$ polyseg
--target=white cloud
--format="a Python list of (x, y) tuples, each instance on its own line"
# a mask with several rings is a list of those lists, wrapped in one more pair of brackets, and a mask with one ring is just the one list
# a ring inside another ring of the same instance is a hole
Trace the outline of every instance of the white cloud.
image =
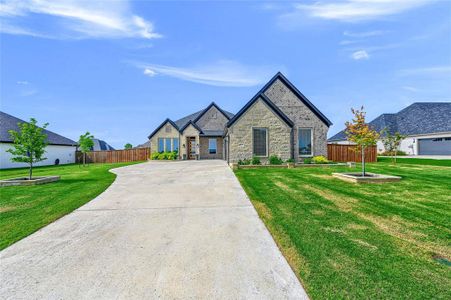
[[(161, 37), (162, 36), (154, 31), (153, 24), (139, 16), (132, 13), (127, 0), (105, 1), (87, 1), (65, 0), (52, 1), (46, 0), (29, 0), (21, 1), (7, 0), (0, 5), (0, 14), (2, 25), (0, 29), (4, 33), (20, 35), (29, 35), (38, 37), (59, 38), (80, 38), (93, 37), (122, 38), (126, 37), (135, 38), (143, 38), (148, 39)], [(39, 15), (47, 17), (49, 21), (58, 22), (53, 24), (51, 32), (44, 30), (40, 31), (35, 28), (32, 29), (23, 25), (23, 21), (35, 15)]]
[(444, 75), (450, 73), (451, 73), (451, 66), (446, 65), (442, 66), (423, 67), (417, 68), (403, 69), (397, 72), (401, 76), (406, 76), (425, 75), (429, 76), (432, 75)]
[(351, 55), (351, 56), (354, 60), (358, 60), (369, 59), (369, 54), (364, 50), (358, 50), (360, 51), (353, 52)]
[(330, 20), (345, 21), (364, 21), (372, 19), (378, 19), (390, 15), (395, 15), (420, 6), (428, 4), (435, 0), (347, 0), (345, 1), (326, 1), (316, 2), (312, 4), (301, 4), (295, 5), (295, 11), (291, 14), (298, 14), (307, 15), (314, 18), (318, 18)]
[(187, 81), (216, 86), (229, 86), (238, 87), (255, 86), (263, 83), (275, 72), (274, 68), (266, 67), (256, 67), (246, 66), (236, 62), (227, 60), (223, 60), (212, 64), (192, 67), (177, 67), (153, 64), (138, 64), (139, 67), (144, 69), (144, 74), (153, 77), (157, 75), (163, 75), (172, 77)]
[(17, 81), (16, 84), (21, 85), (28, 85), (29, 83), (30, 82), (23, 80), (19, 80), (21, 81)]
[(420, 89), (410, 86), (402, 86), (402, 89), (412, 92), (418, 92), (419, 90)]
[(363, 38), (377, 36), (383, 35), (389, 31), (379, 30), (373, 30), (375, 31), (357, 32), (344, 31), (343, 34), (345, 36), (353, 38)]

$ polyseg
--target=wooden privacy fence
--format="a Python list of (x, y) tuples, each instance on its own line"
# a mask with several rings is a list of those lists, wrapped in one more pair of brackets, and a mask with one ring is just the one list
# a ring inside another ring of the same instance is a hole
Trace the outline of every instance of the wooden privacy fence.
[[(361, 155), (360, 151), (356, 151), (355, 145), (328, 144), (327, 146), (328, 160), (339, 162), (361, 162)], [(376, 146), (372, 146), (365, 149), (365, 162), (377, 162), (377, 150)]]
[[(134, 148), (136, 149), (118, 150), (96, 151), (91, 151), (86, 153), (86, 163), (116, 163), (123, 162), (142, 161), (146, 160), (150, 158), (150, 148)], [(77, 150), (76, 155), (76, 163), (83, 163), (83, 153)]]

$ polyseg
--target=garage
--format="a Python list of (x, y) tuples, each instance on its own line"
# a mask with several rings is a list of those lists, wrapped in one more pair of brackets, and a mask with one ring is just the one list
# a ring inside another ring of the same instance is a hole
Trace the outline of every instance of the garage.
[(444, 137), (442, 138), (420, 139), (418, 141), (418, 154), (421, 155), (451, 155), (451, 137)]

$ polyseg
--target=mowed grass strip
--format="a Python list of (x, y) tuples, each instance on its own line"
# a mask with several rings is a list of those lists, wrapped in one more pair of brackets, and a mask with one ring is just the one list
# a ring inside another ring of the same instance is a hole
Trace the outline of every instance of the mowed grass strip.
[[(345, 182), (332, 177), (330, 173), (350, 171), (345, 167), (280, 169), (257, 169), (237, 170), (236, 174), (259, 214), (312, 299), (340, 299), (344, 298), (383, 299), (451, 299), (451, 267), (445, 263), (451, 260), (451, 167), (400, 164), (393, 166), (388, 163), (368, 164), (368, 171), (403, 176), (402, 181), (397, 183), (359, 185)], [(443, 258), (440, 263), (436, 258)]]
[[(0, 188), (0, 249), (4, 249), (15, 242), (25, 237), (46, 225), (71, 212), (94, 198), (105, 190), (114, 180), (116, 175), (110, 172), (110, 169), (128, 165), (133, 163), (121, 163), (117, 164), (94, 164), (84, 167), (77, 165), (69, 165), (38, 167), (34, 169), (33, 176), (60, 175), (62, 180), (54, 183), (32, 186), (13, 186)], [(28, 174), (28, 169), (11, 169), (7, 170), (0, 170), (0, 179), (24, 177)]]

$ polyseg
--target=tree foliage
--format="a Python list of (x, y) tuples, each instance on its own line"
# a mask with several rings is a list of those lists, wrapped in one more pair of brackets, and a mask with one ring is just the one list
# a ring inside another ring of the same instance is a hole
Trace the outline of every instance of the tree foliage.
[(345, 123), (346, 128), (345, 132), (348, 140), (356, 145), (356, 151), (361, 151), (362, 161), (362, 176), (365, 176), (365, 149), (370, 146), (376, 145), (377, 141), (379, 137), (379, 133), (374, 130), (372, 130), (366, 122), (365, 117), (366, 117), (366, 113), (363, 106), (359, 109), (361, 110), (351, 108), (351, 111), (354, 116), (352, 120)]
[(128, 143), (124, 145), (124, 149), (132, 149), (133, 148), (132, 144)]
[(10, 159), (14, 162), (21, 162), (29, 164), (29, 179), (32, 180), (32, 172), (33, 164), (47, 159), (43, 156), (45, 153), (47, 135), (42, 131), (49, 125), (46, 123), (41, 127), (37, 126), (37, 119), (31, 118), (29, 123), (18, 123), (19, 131), (10, 130), (8, 131), (13, 141), (13, 148), (5, 150), (14, 156)]
[(94, 136), (92, 135), (88, 132), (87, 132), (79, 137), (78, 145), (79, 149), (83, 154), (83, 166), (85, 166), (86, 162), (86, 152), (92, 151), (91, 150), (94, 145), (94, 141), (93, 143)]
[(392, 162), (396, 165), (396, 158), (400, 145), (402, 141), (406, 136), (399, 133), (400, 132), (396, 132), (392, 135), (387, 128), (384, 128), (381, 132), (380, 137), (381, 135), (383, 146), (384, 144), (385, 151), (389, 153), (392, 158)]

